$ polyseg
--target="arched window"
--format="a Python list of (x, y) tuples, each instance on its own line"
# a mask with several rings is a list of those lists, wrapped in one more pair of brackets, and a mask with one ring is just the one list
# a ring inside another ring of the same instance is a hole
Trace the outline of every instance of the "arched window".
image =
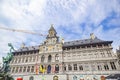
[(59, 71), (59, 65), (57, 63), (55, 66), (55, 73), (58, 73)]
[(72, 70), (72, 66), (70, 65), (68, 65), (68, 70)]
[(46, 56), (42, 55), (41, 60), (41, 62), (44, 62), (45, 57)]
[(30, 80), (34, 80), (34, 77), (32, 76), (28, 79)]
[(51, 73), (51, 65), (48, 65), (47, 69), (47, 73)]
[(52, 56), (50, 54), (48, 57), (48, 62), (51, 62), (52, 58)]
[(55, 61), (59, 61), (59, 55), (57, 53), (55, 56)]

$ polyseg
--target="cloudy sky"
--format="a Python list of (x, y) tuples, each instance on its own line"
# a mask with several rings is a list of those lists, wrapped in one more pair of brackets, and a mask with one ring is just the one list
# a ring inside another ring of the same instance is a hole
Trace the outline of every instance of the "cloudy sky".
[[(64, 41), (83, 39), (89, 38), (90, 33), (94, 33), (97, 37), (103, 40), (113, 40), (113, 46), (115, 52), (116, 48), (120, 45), (120, 0), (0, 0), (0, 27), (13, 28), (15, 29), (26, 30), (39, 33), (42, 34), (47, 34), (51, 24), (54, 24), (54, 28), (55, 28), (59, 36), (61, 36), (66, 40)], [(45, 36), (41, 36), (28, 34), (16, 32), (8, 31), (0, 29), (0, 62), (2, 58), (2, 56), (6, 56), (6, 55), (9, 50), (8, 46), (7, 45), (8, 43), (12, 43), (15, 48), (16, 49), (20, 48), (21, 44), (24, 42), (27, 46), (38, 45), (44, 41), (45, 40)]]

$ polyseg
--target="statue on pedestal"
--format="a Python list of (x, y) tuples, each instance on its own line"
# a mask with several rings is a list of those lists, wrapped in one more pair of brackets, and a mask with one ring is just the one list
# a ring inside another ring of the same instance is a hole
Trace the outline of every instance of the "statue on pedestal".
[(10, 75), (8, 72), (10, 72), (10, 68), (9, 64), (13, 57), (13, 55), (12, 51), (14, 51), (14, 48), (11, 43), (8, 43), (8, 45), (10, 48), (10, 49), (6, 57), (3, 57), (3, 66), (0, 70), (0, 80), (14, 80)]

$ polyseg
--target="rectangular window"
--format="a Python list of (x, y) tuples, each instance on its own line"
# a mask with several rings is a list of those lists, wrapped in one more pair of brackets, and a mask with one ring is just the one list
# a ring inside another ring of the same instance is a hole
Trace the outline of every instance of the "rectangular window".
[(26, 67), (24, 67), (23, 72), (26, 72)]
[(15, 60), (15, 63), (17, 63), (17, 57)]
[(74, 66), (74, 70), (77, 70), (77, 64), (72, 65)]
[(70, 65), (68, 65), (68, 70), (72, 71), (70, 70), (72, 70), (72, 66)]
[(25, 62), (28, 62), (28, 58), (26, 56)]
[(33, 62), (35, 62), (36, 56), (33, 57)]
[(98, 70), (102, 70), (102, 66), (100, 65), (96, 66), (98, 67)]
[(89, 71), (89, 65), (87, 64), (85, 64), (85, 70), (88, 71)]
[(28, 72), (30, 72), (30, 66), (28, 66), (27, 71)]
[(79, 67), (79, 70), (83, 70), (83, 66), (81, 64)]
[(64, 66), (64, 71), (66, 71), (66, 66)]
[(24, 64), (24, 59), (25, 59), (23, 56), (22, 61)]
[(109, 68), (107, 64), (104, 64), (104, 68), (105, 70), (109, 70)]
[(22, 70), (22, 67), (20, 67), (19, 71), (21, 74)]
[(32, 72), (34, 72), (34, 66), (32, 66), (31, 71)]
[(13, 74), (15, 71), (15, 67), (13, 67), (12, 72)]
[(19, 67), (16, 67), (16, 74), (18, 71)]
[(18, 63), (22, 62), (21, 61), (21, 58), (19, 58)]
[(95, 64), (93, 64), (91, 65), (92, 71), (94, 71), (96, 70)]
[(108, 57), (111, 57), (112, 55), (110, 51), (107, 51)]
[(100, 48), (102, 48), (102, 45), (100, 44), (97, 46)]
[(112, 70), (116, 70), (116, 66), (115, 66), (114, 62), (110, 62), (110, 63)]

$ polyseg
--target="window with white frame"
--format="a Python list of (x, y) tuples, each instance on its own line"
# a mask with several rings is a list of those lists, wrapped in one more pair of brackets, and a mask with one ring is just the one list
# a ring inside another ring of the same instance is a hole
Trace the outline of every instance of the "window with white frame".
[(58, 61), (59, 61), (59, 55), (57, 53), (55, 56), (55, 60)]

